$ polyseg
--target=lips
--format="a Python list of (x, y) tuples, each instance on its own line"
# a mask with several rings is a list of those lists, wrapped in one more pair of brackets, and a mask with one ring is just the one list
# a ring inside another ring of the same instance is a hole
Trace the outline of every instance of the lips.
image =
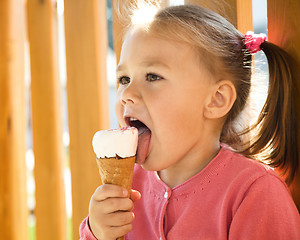
[(127, 125), (137, 128), (138, 130), (139, 135), (138, 140), (137, 154), (136, 159), (136, 163), (141, 164), (142, 164), (146, 161), (145, 160), (149, 153), (149, 148), (151, 137), (151, 132), (149, 128), (141, 121), (135, 118), (131, 117), (126, 117), (125, 120)]

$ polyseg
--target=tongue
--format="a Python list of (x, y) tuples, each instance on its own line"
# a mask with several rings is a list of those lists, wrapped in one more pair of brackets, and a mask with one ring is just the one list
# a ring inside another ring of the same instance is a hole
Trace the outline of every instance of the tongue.
[(150, 141), (151, 137), (151, 131), (146, 127), (142, 127), (138, 129), (139, 134), (137, 152), (136, 163), (141, 164), (143, 164), (148, 154)]

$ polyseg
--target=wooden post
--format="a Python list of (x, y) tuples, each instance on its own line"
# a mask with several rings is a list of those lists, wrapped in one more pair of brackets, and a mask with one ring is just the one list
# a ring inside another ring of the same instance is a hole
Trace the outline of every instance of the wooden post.
[(243, 34), (244, 34), (248, 31), (253, 31), (253, 21), (252, 4), (252, 0), (238, 0), (236, 1), (237, 11), (237, 29)]
[(237, 1), (240, 1), (238, 0), (226, 0), (222, 1), (216, 0), (185, 0), (185, 4), (192, 4), (201, 6), (209, 9), (218, 13), (229, 21), (234, 25), (237, 26)]
[(100, 183), (99, 175), (96, 162), (96, 157), (92, 148), (92, 137), (96, 131), (106, 129), (110, 127), (109, 121), (108, 98), (108, 86), (106, 72), (106, 63), (108, 42), (107, 35), (106, 1), (90, 0), (65, 0), (65, 25), (66, 47), (67, 75), (68, 108), (69, 112), (70, 153), (72, 183), (73, 213), (73, 235), (74, 239), (79, 239), (78, 232), (80, 222), (88, 215), (89, 202), (92, 195)]
[(0, 3), (0, 231), (1, 239), (20, 240), (24, 240), (28, 239), (28, 214), (27, 203), (26, 180), (25, 147), (25, 125), (26, 121), (25, 106), (25, 91), (24, 68), (24, 31), (25, 27), (24, 22), (24, 9), (23, 1), (19, 0), (2, 0)]
[[(300, 87), (300, 1), (288, 0), (270, 0), (267, 2), (268, 24), (268, 40), (273, 43), (283, 48), (295, 59), (296, 63), (295, 69), (296, 71), (297, 86), (298, 92), (295, 97), (295, 101), (297, 109), (297, 116), (298, 138), (298, 146), (294, 147), (300, 149), (300, 97), (299, 93)], [(300, 167), (298, 170), (298, 174), (294, 183), (290, 187), (294, 200), (300, 212)]]
[(56, 23), (57, 12), (53, 0), (28, 0), (28, 25), (30, 49), (31, 71), (32, 120), (33, 130), (33, 142), (35, 158), (36, 205), (36, 240), (63, 240), (67, 239), (67, 222), (65, 204), (63, 173), (63, 155), (62, 132), (61, 93), (58, 71), (57, 43), (56, 32), (57, 28)]
[(186, 5), (187, 4), (194, 4), (202, 6), (210, 9), (218, 13), (229, 21), (235, 26), (236, 26), (239, 31), (244, 34), (248, 31), (254, 30), (253, 29), (252, 4), (252, 0), (226, 0), (222, 1), (216, 0), (208, 0), (204, 1), (196, 0), (185, 0)]

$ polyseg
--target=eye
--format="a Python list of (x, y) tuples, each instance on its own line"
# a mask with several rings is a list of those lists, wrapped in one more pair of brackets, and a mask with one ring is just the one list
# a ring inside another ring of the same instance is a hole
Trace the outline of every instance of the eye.
[(131, 83), (130, 82), (130, 78), (126, 76), (122, 76), (118, 78), (118, 80), (119, 84), (124, 85)]
[(163, 78), (157, 75), (152, 73), (148, 73), (146, 76), (146, 80), (150, 82), (159, 80), (163, 79)]

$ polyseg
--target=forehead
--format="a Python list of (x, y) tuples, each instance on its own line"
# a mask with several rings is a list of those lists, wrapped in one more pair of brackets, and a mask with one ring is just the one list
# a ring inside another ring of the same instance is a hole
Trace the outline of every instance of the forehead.
[(121, 54), (120, 65), (124, 62), (134, 60), (139, 61), (143, 61), (147, 60), (151, 61), (158, 60), (166, 63), (180, 60), (181, 61), (184, 59), (191, 58), (195, 60), (197, 55), (195, 50), (193, 47), (186, 43), (161, 37), (161, 34), (157, 34), (154, 32), (148, 32), (141, 28), (136, 28), (131, 30), (127, 35), (123, 44)]

